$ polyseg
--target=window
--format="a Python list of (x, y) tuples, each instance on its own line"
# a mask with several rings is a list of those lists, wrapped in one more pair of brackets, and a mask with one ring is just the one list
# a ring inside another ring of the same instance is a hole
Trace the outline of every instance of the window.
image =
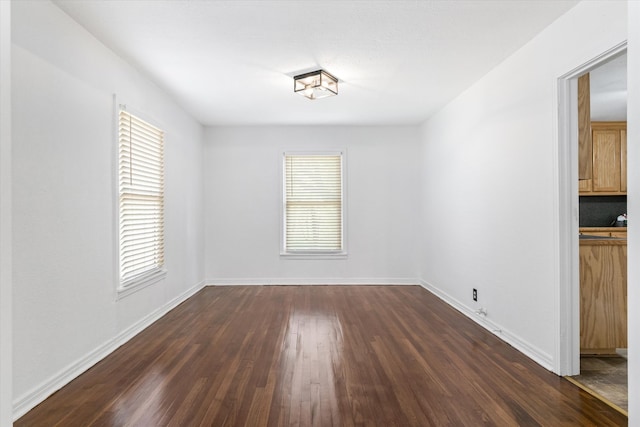
[(283, 237), (283, 254), (315, 255), (340, 255), (345, 253), (344, 247), (343, 172), (343, 153), (301, 154), (284, 153)]
[(164, 267), (164, 164), (163, 160), (164, 138), (163, 131), (124, 110), (120, 110), (119, 115), (118, 171), (119, 185), (119, 267), (120, 281), (119, 292), (155, 282), (165, 275)]

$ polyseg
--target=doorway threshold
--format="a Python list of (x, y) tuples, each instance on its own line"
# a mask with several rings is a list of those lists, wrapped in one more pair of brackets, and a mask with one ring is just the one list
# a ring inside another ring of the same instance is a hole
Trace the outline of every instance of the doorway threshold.
[(628, 396), (627, 373), (627, 361), (625, 357), (607, 356), (583, 356), (580, 363), (581, 367), (580, 375), (570, 376), (565, 376), (564, 378), (605, 403), (622, 414), (628, 417)]

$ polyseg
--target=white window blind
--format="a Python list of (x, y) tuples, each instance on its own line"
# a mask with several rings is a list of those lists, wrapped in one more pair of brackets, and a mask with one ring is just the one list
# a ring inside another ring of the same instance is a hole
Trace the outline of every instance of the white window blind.
[(342, 158), (341, 154), (321, 155), (301, 155), (285, 154), (284, 159), (284, 206), (284, 215), (285, 253), (324, 253), (341, 252), (343, 248), (343, 195)]
[(164, 165), (163, 161), (164, 139), (163, 131), (121, 109), (119, 115), (119, 222), (120, 278), (121, 287), (126, 287), (134, 281), (162, 269), (164, 262)]

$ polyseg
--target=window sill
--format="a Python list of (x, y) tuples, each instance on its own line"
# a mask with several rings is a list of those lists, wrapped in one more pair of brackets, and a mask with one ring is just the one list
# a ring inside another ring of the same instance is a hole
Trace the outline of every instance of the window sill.
[(117, 291), (117, 295), (116, 300), (119, 300), (128, 296), (140, 290), (158, 282), (166, 278), (167, 270), (163, 269), (157, 269), (119, 284)]
[(347, 252), (340, 252), (332, 253), (328, 252), (318, 253), (305, 252), (295, 253), (290, 252), (288, 253), (281, 253), (280, 256), (283, 259), (291, 259), (314, 260), (330, 260), (347, 259)]

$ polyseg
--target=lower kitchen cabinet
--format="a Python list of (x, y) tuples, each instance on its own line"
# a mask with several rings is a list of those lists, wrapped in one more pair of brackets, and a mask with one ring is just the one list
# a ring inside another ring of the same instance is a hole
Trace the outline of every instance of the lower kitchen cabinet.
[(627, 249), (626, 240), (588, 239), (580, 241), (580, 354), (614, 354), (616, 348), (627, 348)]

